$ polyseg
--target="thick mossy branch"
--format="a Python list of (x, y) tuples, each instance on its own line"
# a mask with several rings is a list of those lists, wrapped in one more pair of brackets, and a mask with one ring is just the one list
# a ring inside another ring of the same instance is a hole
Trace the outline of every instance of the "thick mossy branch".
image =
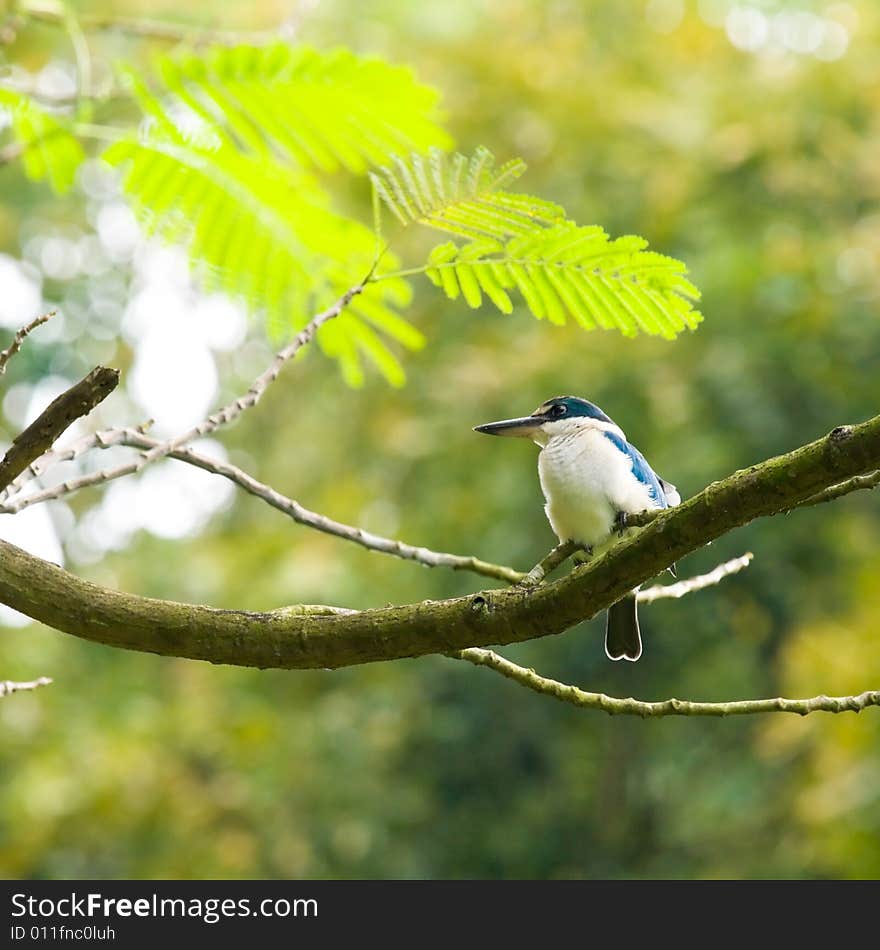
[(863, 424), (838, 428), (822, 439), (737, 473), (711, 485), (678, 507), (664, 511), (644, 529), (559, 580), (533, 589), (519, 587), (486, 591), (464, 597), (336, 615), (304, 615), (290, 608), (263, 613), (225, 610), (143, 598), (93, 585), (5, 543), (0, 542), (0, 601), (61, 631), (92, 641), (135, 650), (244, 666), (287, 668), (329, 668), (436, 653), (450, 653), (469, 647), (513, 643), (562, 632), (618, 600), (621, 596), (676, 561), (735, 528), (758, 518), (787, 511), (835, 484), (880, 467), (880, 415)]

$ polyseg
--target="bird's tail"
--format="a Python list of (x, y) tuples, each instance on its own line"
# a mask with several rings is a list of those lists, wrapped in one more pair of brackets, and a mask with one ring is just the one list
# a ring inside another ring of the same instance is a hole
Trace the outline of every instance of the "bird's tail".
[(615, 661), (622, 659), (634, 662), (640, 658), (642, 650), (637, 608), (636, 592), (633, 591), (607, 609), (605, 648), (606, 656)]

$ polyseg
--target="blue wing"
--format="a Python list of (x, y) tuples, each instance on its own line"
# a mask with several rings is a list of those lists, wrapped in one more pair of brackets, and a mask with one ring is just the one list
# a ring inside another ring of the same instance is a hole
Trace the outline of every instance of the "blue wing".
[(647, 487), (650, 495), (658, 508), (669, 508), (669, 502), (661, 480), (653, 470), (643, 455), (637, 448), (615, 433), (606, 431), (604, 435), (622, 452), (630, 458), (633, 472), (638, 481)]

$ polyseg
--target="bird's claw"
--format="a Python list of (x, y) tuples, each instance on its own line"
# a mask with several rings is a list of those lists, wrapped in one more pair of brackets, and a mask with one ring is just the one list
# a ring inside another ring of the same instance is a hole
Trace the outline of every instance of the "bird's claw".
[(615, 517), (614, 525), (615, 529), (619, 535), (623, 535), (626, 530), (628, 520), (626, 511), (618, 511)]

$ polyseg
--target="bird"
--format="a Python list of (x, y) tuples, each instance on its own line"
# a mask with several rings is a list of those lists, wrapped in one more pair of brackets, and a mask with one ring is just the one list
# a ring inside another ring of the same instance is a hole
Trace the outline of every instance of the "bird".
[[(475, 426), (474, 431), (490, 435), (531, 438), (540, 448), (538, 463), (539, 480), (546, 503), (544, 511), (559, 542), (574, 542), (589, 552), (617, 529), (624, 530), (627, 515), (654, 508), (664, 509), (679, 504), (681, 499), (676, 487), (656, 473), (639, 450), (629, 442), (621, 428), (594, 403), (576, 396), (557, 396), (544, 402), (528, 416), (497, 421)], [(606, 622), (605, 653), (612, 660), (637, 661), (643, 652), (637, 610), (637, 589), (608, 608)]]

